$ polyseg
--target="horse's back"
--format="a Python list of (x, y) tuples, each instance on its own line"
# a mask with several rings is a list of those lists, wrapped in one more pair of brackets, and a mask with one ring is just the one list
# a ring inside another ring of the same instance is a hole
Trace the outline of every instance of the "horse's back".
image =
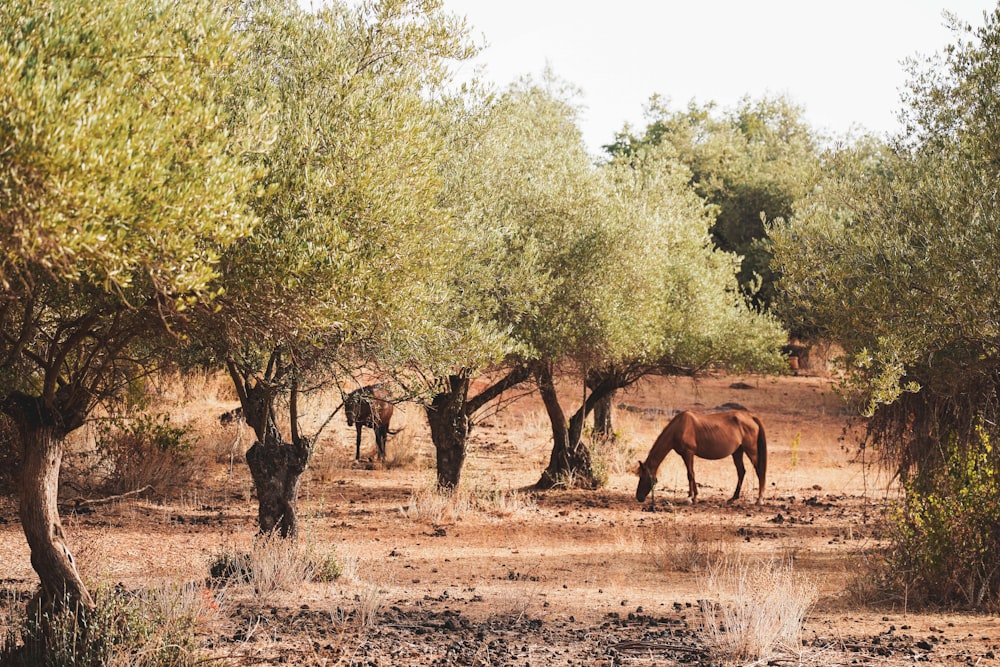
[(684, 430), (690, 429), (696, 448), (694, 453), (701, 458), (710, 459), (721, 459), (731, 455), (741, 447), (756, 439), (756, 425), (750, 413), (740, 410), (733, 410), (716, 413), (701, 413), (687, 412), (682, 414), (688, 415), (685, 419), (690, 422), (690, 426)]

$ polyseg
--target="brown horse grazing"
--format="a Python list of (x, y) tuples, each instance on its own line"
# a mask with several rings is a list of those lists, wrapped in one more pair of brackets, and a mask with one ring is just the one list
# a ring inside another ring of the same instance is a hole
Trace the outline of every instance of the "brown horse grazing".
[(393, 432), (389, 431), (390, 421), (394, 411), (394, 406), (382, 385), (369, 385), (358, 389), (348, 394), (344, 401), (345, 413), (348, 426), (356, 426), (356, 460), (360, 460), (360, 450), (362, 427), (372, 428), (374, 432), (379, 460), (384, 460), (386, 456), (386, 440), (388, 435)]
[(656, 483), (656, 474), (663, 460), (671, 451), (676, 450), (684, 460), (689, 484), (689, 502), (696, 502), (698, 493), (693, 468), (694, 456), (715, 461), (731, 455), (739, 478), (730, 503), (739, 498), (745, 473), (743, 455), (746, 454), (756, 471), (759, 484), (757, 504), (761, 504), (765, 486), (767, 452), (765, 432), (761, 421), (746, 411), (735, 410), (719, 413), (701, 414), (685, 411), (676, 415), (658, 436), (645, 462), (640, 463), (637, 472), (639, 479), (635, 498), (641, 503), (652, 490)]

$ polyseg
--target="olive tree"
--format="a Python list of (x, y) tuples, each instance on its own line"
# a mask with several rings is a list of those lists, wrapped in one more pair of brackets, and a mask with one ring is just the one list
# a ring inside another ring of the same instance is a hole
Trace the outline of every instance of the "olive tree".
[[(245, 456), (257, 486), (260, 531), (292, 536), (296, 531), (295, 506), (299, 479), (312, 453), (312, 438), (298, 429), (298, 392), (329, 374), (332, 365), (389, 353), (385, 347), (418, 348), (420, 338), (433, 335), (434, 325), (424, 310), (433, 300), (448, 218), (438, 206), (439, 181), (437, 165), (442, 158), (438, 117), (443, 112), (439, 91), (448, 78), (448, 61), (469, 55), (462, 22), (442, 11), (441, 3), (410, 0), (382, 0), (354, 5), (334, 1), (315, 13), (304, 11), (292, 0), (252, 1), (241, 28), (253, 43), (234, 79), (239, 110), (250, 100), (272, 109), (277, 128), (271, 142), (249, 160), (266, 168), (250, 206), (260, 219), (256, 234), (226, 248), (221, 258), (224, 292), (211, 307), (200, 310), (192, 337), (229, 370), (256, 441)], [(287, 420), (276, 415), (278, 397), (289, 396)], [(289, 440), (281, 431), (287, 423)]]
[[(570, 92), (548, 77), (539, 84), (527, 79), (511, 87), (495, 104), (487, 158), (497, 165), (482, 170), (470, 186), (490, 194), (467, 199), (463, 220), (495, 231), (484, 245), (489, 258), (481, 272), (467, 282), (463, 292), (473, 296), (499, 330), (508, 332), (512, 346), (505, 361), (517, 380), (528, 370), (540, 393), (552, 426), (553, 448), (548, 467), (539, 479), (539, 487), (568, 483), (592, 488), (597, 482), (583, 435), (584, 420), (603, 397), (653, 371), (685, 367), (691, 370), (740, 359), (765, 367), (774, 367), (782, 330), (769, 318), (748, 308), (735, 285), (736, 257), (713, 249), (709, 237), (710, 211), (688, 185), (689, 171), (666, 153), (650, 150), (602, 167), (592, 164), (582, 141)], [(554, 378), (560, 370), (572, 370), (591, 383), (590, 393), (567, 419)], [(479, 147), (488, 144), (477, 136)]]
[(41, 3), (13, 0), (0, 8), (0, 257), (0, 406), (19, 429), (23, 463), (20, 473), (20, 518), (40, 581), (42, 608), (90, 609), (93, 602), (78, 572), (58, 514), (57, 501), (59, 471), (66, 436), (82, 425), (98, 401), (115, 394), (156, 361), (164, 344), (172, 344), (171, 328), (192, 305), (214, 296), (220, 249), (248, 235), (255, 220), (242, 203), (257, 168), (241, 159), (255, 144), (256, 119), (251, 111), (239, 133), (224, 125), (226, 88), (241, 42), (224, 7), (194, 0), (160, 3), (140, 1)]
[(505, 403), (496, 401), (507, 392), (531, 379), (531, 352), (518, 328), (550, 295), (550, 275), (542, 261), (544, 250), (527, 225), (548, 194), (548, 181), (529, 185), (524, 176), (542, 159), (561, 160), (559, 154), (547, 154), (549, 127), (538, 112), (542, 104), (524, 81), (498, 93), (472, 86), (453, 99), (443, 130), (450, 155), (442, 163), (443, 189), (441, 203), (453, 220), (444, 294), (435, 310), (445, 336), (437, 347), (447, 353), (423, 353), (420, 373), (427, 396), (425, 410), (437, 456), (437, 478), (439, 489), (454, 489), (459, 483), (471, 429), (489, 405), (500, 409)]
[(913, 595), (976, 606), (995, 601), (1000, 593), (1000, 579), (994, 556), (1000, 543), (995, 513), (1000, 492), (995, 441), (1000, 415), (1000, 313), (998, 185), (997, 147), (1000, 143), (998, 82), (1000, 10), (994, 10), (976, 32), (956, 25), (957, 41), (939, 57), (911, 65), (912, 76), (902, 117), (907, 129), (887, 151), (854, 151), (850, 170), (800, 206), (790, 223), (772, 230), (785, 308), (846, 348), (852, 381), (871, 417), (868, 429), (870, 442), (899, 473), (905, 491), (896, 543), (889, 559)]
[[(712, 213), (688, 185), (689, 171), (668, 152), (654, 148), (602, 166), (600, 175), (605, 195), (598, 215), (586, 221), (566, 248), (572, 251), (554, 273), (561, 278), (557, 309), (548, 314), (553, 319), (538, 326), (536, 378), (553, 426), (555, 440), (550, 462), (538, 483), (541, 487), (563, 483), (590, 486), (597, 483), (582, 436), (586, 418), (605, 397), (651, 373), (693, 374), (719, 367), (775, 371), (780, 365), (779, 348), (785, 334), (775, 320), (748, 305), (735, 282), (739, 258), (714, 248), (708, 235)], [(581, 371), (581, 384), (590, 389), (567, 420), (552, 381), (554, 368), (568, 360)]]

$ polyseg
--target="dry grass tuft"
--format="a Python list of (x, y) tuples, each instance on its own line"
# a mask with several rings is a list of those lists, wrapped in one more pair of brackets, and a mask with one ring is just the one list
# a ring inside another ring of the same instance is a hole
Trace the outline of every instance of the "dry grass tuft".
[(388, 598), (389, 591), (384, 583), (376, 581), (362, 581), (354, 586), (353, 607), (353, 620), (359, 626), (368, 628), (376, 626), (380, 611)]
[(341, 555), (339, 560), (343, 573), (341, 580), (344, 586), (342, 593), (348, 597), (349, 603), (348, 608), (339, 619), (345, 625), (351, 623), (363, 628), (370, 628), (376, 626), (381, 611), (389, 598), (394, 582), (392, 575), (383, 567), (381, 562), (365, 560), (356, 554)]
[(260, 601), (270, 601), (281, 593), (295, 592), (304, 584), (314, 581), (331, 581), (343, 576), (343, 565), (332, 551), (320, 555), (315, 549), (292, 540), (281, 539), (275, 536), (256, 539), (248, 552), (229, 547), (213, 557), (209, 567), (212, 580), (230, 585), (245, 585), (252, 591), (255, 598)]
[(432, 483), (423, 488), (412, 492), (407, 503), (399, 508), (400, 514), (413, 521), (419, 521), (437, 524), (451, 523), (470, 514), (480, 514), (499, 519), (503, 519), (537, 510), (537, 505), (534, 499), (529, 495), (513, 489), (503, 489), (492, 486), (476, 486), (470, 489), (464, 485), (451, 492), (438, 490)]
[(541, 583), (528, 581), (506, 585), (498, 589), (490, 618), (494, 621), (499, 622), (509, 627), (515, 625), (530, 615), (543, 595)]
[(815, 586), (794, 571), (790, 561), (726, 558), (710, 567), (702, 583), (705, 599), (701, 602), (706, 643), (713, 655), (725, 664), (744, 663), (748, 661), (769, 661), (782, 651), (798, 652), (800, 648), (799, 636), (804, 617), (817, 598)]
[(591, 436), (590, 441), (590, 448), (595, 469), (602, 471), (605, 477), (616, 476), (630, 474), (635, 470), (637, 461), (645, 457), (640, 450), (640, 446), (629, 436), (625, 430), (620, 430), (611, 438)]
[(427, 485), (412, 492), (406, 504), (399, 507), (400, 514), (411, 521), (431, 523), (435, 525), (452, 522), (469, 511), (467, 495), (457, 491), (450, 493), (438, 491), (434, 485)]
[(729, 553), (723, 540), (708, 540), (703, 537), (701, 530), (689, 527), (680, 529), (675, 525), (661, 525), (643, 534), (642, 539), (642, 550), (657, 569), (667, 571), (691, 573), (704, 571), (713, 564), (724, 560)]

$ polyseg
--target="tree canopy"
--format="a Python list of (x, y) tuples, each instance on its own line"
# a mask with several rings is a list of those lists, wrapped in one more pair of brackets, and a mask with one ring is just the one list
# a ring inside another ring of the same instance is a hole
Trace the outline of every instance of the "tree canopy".
[(937, 58), (911, 63), (911, 80), (902, 117), (908, 130), (886, 149), (866, 145), (844, 155), (845, 170), (799, 206), (789, 225), (772, 229), (784, 303), (813, 328), (843, 345), (848, 356), (853, 384), (872, 417), (869, 423), (870, 444), (900, 472), (905, 493), (896, 548), (892, 553), (896, 576), (933, 601), (975, 605), (998, 598), (1000, 583), (993, 561), (998, 542), (994, 509), (1000, 494), (996, 473), (1000, 465), (993, 442), (1000, 432), (1000, 288), (997, 148), (1000, 144), (1000, 130), (994, 120), (1000, 112), (1000, 10), (995, 10), (979, 30), (955, 25), (958, 40)]
[(803, 109), (784, 97), (743, 98), (734, 109), (720, 110), (715, 103), (699, 105), (692, 101), (684, 111), (673, 111), (665, 98), (653, 95), (646, 110), (647, 127), (636, 135), (626, 128), (605, 148), (611, 156), (628, 157), (649, 146), (668, 146), (680, 161), (690, 169), (690, 181), (696, 192), (717, 208), (711, 230), (713, 240), (720, 249), (742, 256), (738, 279), (744, 291), (759, 308), (769, 306), (774, 297), (774, 291), (765, 221), (791, 216), (794, 203), (812, 191), (822, 174), (821, 139), (805, 121)]
[(242, 158), (259, 144), (260, 126), (256, 114), (247, 109), (245, 123), (236, 131), (227, 125), (228, 84), (244, 43), (227, 8), (195, 0), (160, 4), (125, 0), (113, 3), (13, 1), (0, 8), (0, 234), (4, 239), (0, 272), (0, 406), (19, 428), (23, 451), (20, 515), (47, 605), (68, 603), (86, 608), (92, 604), (64, 541), (56, 501), (63, 437), (82, 424), (97, 401), (120, 391), (153, 359), (179, 313), (214, 294), (221, 249), (251, 233), (256, 219), (243, 206), (257, 169)]
[(333, 352), (346, 345), (403, 339), (405, 330), (416, 337), (429, 317), (417, 310), (435, 296), (436, 267), (448, 236), (446, 213), (436, 206), (440, 185), (436, 167), (443, 154), (437, 123), (442, 83), (447, 79), (447, 61), (469, 55), (461, 22), (440, 10), (440, 3), (394, 0), (352, 7), (336, 2), (314, 13), (300, 9), (294, 1), (255, 1), (244, 28), (252, 42), (249, 54), (235, 74), (238, 101), (269, 109), (276, 128), (272, 141), (250, 159), (263, 170), (250, 206), (261, 221), (256, 234), (228, 247), (222, 256), (225, 293), (218, 301), (225, 314), (210, 313), (199, 334), (217, 343), (226, 355), (262, 366), (274, 346), (295, 342)]

